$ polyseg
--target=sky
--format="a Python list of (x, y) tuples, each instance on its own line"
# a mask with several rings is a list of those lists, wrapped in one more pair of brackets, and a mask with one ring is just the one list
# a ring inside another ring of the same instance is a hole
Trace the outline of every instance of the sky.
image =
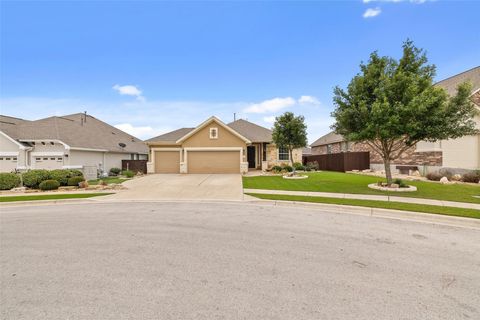
[(228, 123), (236, 116), (270, 128), (276, 116), (288, 110), (306, 118), (309, 143), (330, 131), (333, 93), (334, 86), (345, 88), (358, 71), (360, 62), (368, 60), (369, 54), (376, 50), (382, 55), (400, 58), (402, 42), (409, 38), (418, 46), (425, 49), (430, 62), (437, 66), (437, 81), (480, 65), (480, 33), (478, 27), (480, 1), (376, 0), (352, 1), (210, 1), (206, 2), (114, 1), (35, 2), (21, 1), (0, 1), (0, 113), (32, 120), (55, 115), (59, 116), (84, 111), (140, 138), (146, 139), (182, 127), (195, 127), (213, 114)]

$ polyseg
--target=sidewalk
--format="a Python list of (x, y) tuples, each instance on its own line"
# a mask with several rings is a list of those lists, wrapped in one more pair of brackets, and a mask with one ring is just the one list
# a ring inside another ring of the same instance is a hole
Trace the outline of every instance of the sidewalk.
[(350, 199), (369, 200), (384, 201), (408, 203), (441, 206), (463, 208), (480, 210), (480, 204), (448, 201), (418, 198), (413, 198), (393, 196), (374, 195), (354, 194), (333, 193), (323, 192), (294, 191), (280, 190), (252, 189), (244, 189), (244, 193), (270, 194), (300, 196), (319, 197), (339, 198)]

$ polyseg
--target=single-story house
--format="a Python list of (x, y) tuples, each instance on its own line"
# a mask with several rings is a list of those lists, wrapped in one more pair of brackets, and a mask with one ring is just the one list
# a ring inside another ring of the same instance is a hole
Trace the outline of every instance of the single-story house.
[(70, 168), (83, 169), (88, 169), (96, 174), (97, 170), (107, 172), (113, 167), (121, 168), (121, 161), (133, 159), (148, 160), (148, 148), (143, 141), (120, 130), (85, 113), (79, 113), (63, 116), (55, 116), (32, 121), (0, 115), (0, 172), (9, 172), (17, 170), (40, 169), (66, 169)]
[[(272, 131), (268, 129), (242, 119), (226, 124), (216, 117), (211, 117), (194, 128), (182, 128), (150, 139), (146, 141), (150, 149), (150, 161), (147, 165), (147, 172), (152, 173), (245, 173), (253, 169), (259, 169), (266, 170), (275, 165), (288, 164), (290, 160), (289, 151), (284, 148), (277, 148), (272, 141)], [(302, 148), (293, 150), (293, 162), (302, 162)]]
[[(393, 161), (391, 169), (395, 173), (400, 172), (405, 173), (416, 167), (423, 174), (444, 168), (456, 172), (471, 170), (480, 169), (480, 134), (470, 136), (466, 136), (456, 139), (443, 140), (432, 143), (424, 141), (418, 143), (414, 146), (403, 153), (401, 157)], [(312, 154), (324, 154), (344, 152), (370, 151), (370, 158), (371, 168), (375, 170), (384, 170), (383, 162), (380, 156), (365, 143), (354, 143), (345, 140), (343, 136), (331, 132), (321, 137), (311, 144)], [(452, 96), (456, 94), (456, 89), (462, 82), (469, 81), (473, 86), (471, 100), (477, 106), (480, 112), (480, 66), (438, 82), (434, 85), (444, 88), (448, 94)], [(480, 116), (477, 115), (474, 119), (479, 130), (480, 128)]]

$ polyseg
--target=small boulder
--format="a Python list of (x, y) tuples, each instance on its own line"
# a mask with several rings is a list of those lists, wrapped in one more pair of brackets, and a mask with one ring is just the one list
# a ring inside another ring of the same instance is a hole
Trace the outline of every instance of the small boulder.
[(421, 176), (420, 172), (417, 170), (413, 170), (415, 171), (412, 171), (411, 175), (414, 176)]
[(400, 187), (399, 184), (396, 184), (394, 183), (390, 185), (390, 188), (392, 188), (396, 189)]
[(462, 177), (460, 174), (456, 174), (452, 176), (451, 179), (453, 181), (461, 181)]
[(373, 171), (370, 169), (366, 169), (361, 172), (367, 173), (371, 173)]
[(444, 176), (444, 178), (443, 176), (440, 180), (440, 183), (444, 184), (448, 184), (449, 182), (448, 178)]

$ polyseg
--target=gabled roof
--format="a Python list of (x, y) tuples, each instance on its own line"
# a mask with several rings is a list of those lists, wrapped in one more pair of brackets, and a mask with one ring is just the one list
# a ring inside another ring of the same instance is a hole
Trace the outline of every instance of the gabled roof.
[[(59, 117), (55, 116), (33, 121), (19, 121), (15, 124), (10, 124), (0, 123), (0, 129), (14, 139), (19, 141), (46, 140), (58, 140), (73, 148), (79, 148), (105, 150), (112, 152), (127, 153), (140, 153), (144, 154), (148, 153), (148, 148), (143, 141), (91, 116), (80, 113)], [(121, 147), (120, 144), (125, 144), (125, 147)]]
[(181, 128), (176, 130), (157, 136), (152, 138), (145, 141), (148, 144), (158, 143), (165, 144), (176, 144), (176, 141), (195, 129), (196, 128)]
[(311, 147), (313, 147), (330, 144), (332, 143), (336, 143), (340, 142), (345, 141), (345, 140), (342, 135), (337, 134), (332, 131), (332, 132), (329, 133), (321, 137), (315, 141), (311, 144)]
[(218, 123), (221, 126), (239, 138), (243, 140), (247, 143), (251, 143), (251, 141), (245, 137), (235, 130), (231, 128), (221, 121), (221, 120), (214, 116), (213, 116), (208, 119), (202, 123), (193, 130), (189, 132), (185, 135), (177, 140), (176, 143), (180, 143), (186, 140), (200, 130), (205, 127), (209, 124), (214, 121)]
[(446, 90), (449, 95), (452, 96), (456, 94), (456, 90), (458, 85), (468, 80), (473, 85), (472, 92), (473, 94), (480, 89), (480, 65), (471, 69), (450, 77), (440, 81), (435, 84), (435, 86), (438, 86)]
[(235, 121), (228, 124), (228, 126), (238, 132), (242, 135), (247, 138), (252, 142), (265, 142), (270, 143), (272, 140), (272, 131), (268, 129), (248, 121), (241, 119)]

